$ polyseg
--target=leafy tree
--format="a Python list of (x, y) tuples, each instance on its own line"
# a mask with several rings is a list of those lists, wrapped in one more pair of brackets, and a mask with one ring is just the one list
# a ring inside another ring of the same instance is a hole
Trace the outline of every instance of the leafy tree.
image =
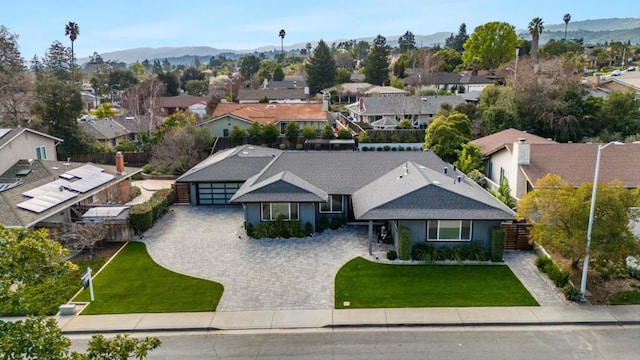
[(213, 145), (213, 139), (209, 131), (205, 128), (188, 125), (183, 127), (173, 128), (165, 133), (161, 142), (153, 146), (152, 151), (152, 159), (151, 164), (153, 168), (169, 174), (182, 174), (204, 159), (208, 156)]
[[(575, 189), (567, 182), (558, 176), (549, 174), (536, 182), (535, 190), (525, 195), (517, 207), (519, 215), (534, 223), (531, 235), (534, 241), (570, 260), (572, 268), (577, 269), (580, 261), (584, 256), (586, 234), (588, 222), (592, 188), (592, 184), (586, 183)], [(636, 216), (633, 212), (629, 212), (627, 208), (638, 204), (638, 190), (632, 192), (627, 190), (618, 182), (607, 184), (599, 184), (596, 197), (596, 204), (592, 235), (591, 254), (596, 261), (609, 261), (618, 266), (628, 254), (638, 250), (638, 244), (634, 239), (628, 226), (630, 219)]]
[(520, 128), (519, 124), (516, 117), (516, 111), (513, 98), (513, 88), (509, 87), (493, 86), (487, 86), (481, 93), (480, 97), (479, 108), (481, 112), (482, 126), (482, 133), (492, 133), (511, 128)]
[(190, 67), (185, 70), (183, 74), (180, 78), (180, 85), (181, 89), (186, 91), (186, 86), (188, 81), (193, 80), (205, 80), (205, 74), (201, 71), (198, 69), (194, 67)]
[(584, 46), (574, 41), (560, 41), (553, 39), (551, 39), (540, 48), (540, 55), (547, 59), (552, 57), (559, 56), (566, 53), (583, 54)]
[(132, 70), (113, 69), (109, 74), (108, 86), (117, 85), (120, 90), (124, 90), (130, 87), (135, 86), (139, 82)]
[(292, 144), (293, 144), (297, 143), (298, 137), (300, 133), (300, 129), (298, 123), (294, 122), (289, 122), (285, 127), (285, 138)]
[(400, 52), (403, 53), (409, 50), (415, 49), (415, 38), (414, 34), (410, 31), (407, 30), (404, 35), (400, 36), (399, 41), (398, 39), (398, 44)]
[(190, 126), (194, 126), (197, 122), (197, 116), (190, 112), (179, 111), (174, 113), (163, 119), (162, 133), (164, 133), (174, 129), (182, 128)]
[(74, 52), (74, 43), (80, 33), (79, 26), (74, 22), (69, 22), (69, 23), (65, 25), (65, 36), (68, 36), (71, 42), (71, 63), (73, 66)]
[(389, 48), (384, 37), (379, 34), (374, 40), (374, 44), (366, 58), (364, 60), (364, 67), (365, 81), (375, 85), (389, 84), (389, 62), (388, 58), (389, 52)]
[(58, 158), (64, 159), (71, 154), (83, 153), (88, 151), (92, 142), (90, 138), (80, 127), (77, 120), (83, 108), (83, 104), (77, 87), (54, 78), (44, 78), (36, 83), (34, 103), (32, 108), (32, 112), (40, 121), (42, 129), (46, 133), (65, 140), (61, 144), (57, 146)]
[(306, 66), (305, 66), (307, 74), (307, 83), (311, 94), (316, 94), (322, 89), (330, 87), (335, 84), (337, 69), (334, 59), (329, 48), (323, 40), (320, 40), (314, 52)]
[(258, 122), (256, 121), (255, 120), (247, 130), (248, 143), (251, 144), (256, 145), (260, 145), (262, 142), (262, 128)]
[(456, 50), (450, 49), (443, 49), (434, 53), (433, 56), (435, 60), (443, 64), (443, 71), (449, 72), (453, 72), (463, 63), (462, 58), (462, 54)]
[(511, 191), (509, 183), (506, 177), (502, 177), (500, 181), (499, 186), (497, 190), (489, 190), (490, 193), (508, 207), (512, 209), (515, 208), (515, 202), (511, 196)]
[(54, 41), (49, 48), (42, 60), (42, 66), (44, 73), (61, 81), (72, 81), (72, 60), (70, 51), (59, 42), (58, 41)]
[(349, 129), (341, 128), (337, 133), (337, 138), (340, 139), (352, 139), (352, 136), (351, 131), (347, 130)]
[(341, 84), (351, 82), (351, 74), (348, 70), (343, 68), (338, 68), (335, 83), (337, 84)]
[(330, 125), (326, 124), (321, 133), (322, 140), (323, 139), (335, 139), (335, 136), (333, 128)]
[(7, 229), (0, 225), (0, 253), (4, 255), (0, 257), (0, 312), (4, 315), (18, 315), (55, 314), (59, 305), (67, 301), (68, 293), (67, 288), (75, 285), (68, 283), (70, 275), (77, 269), (75, 265), (64, 259), (68, 252), (61, 244), (50, 239), (46, 230)]
[(353, 48), (354, 58), (357, 60), (364, 60), (368, 55), (370, 50), (368, 41), (362, 40), (358, 42), (357, 42)]
[(451, 34), (452, 35), (445, 40), (445, 47), (460, 53), (464, 51), (464, 43), (468, 40), (469, 36), (467, 35), (466, 24), (462, 23), (459, 27), (459, 31), (458, 31), (457, 35)]
[(31, 82), (25, 68), (24, 60), (20, 54), (18, 42), (17, 43), (18, 35), (10, 33), (6, 27), (0, 25), (0, 115), (0, 126), (13, 127), (24, 125), (28, 118), (28, 110), (31, 100)]
[(531, 52), (532, 58), (535, 64), (539, 63), (538, 62), (538, 49), (539, 37), (544, 28), (543, 21), (540, 17), (534, 17), (528, 25), (528, 30), (532, 37), (532, 45)]
[(12, 322), (0, 321), (0, 358), (7, 359), (56, 359), (67, 360), (114, 359), (127, 359), (134, 356), (138, 359), (145, 359), (149, 353), (161, 345), (161, 341), (155, 337), (146, 337), (141, 339), (129, 337), (129, 335), (118, 334), (112, 339), (108, 340), (102, 335), (93, 335), (89, 341), (86, 353), (70, 352), (71, 340), (64, 336), (58, 327), (55, 319), (35, 318), (28, 318)]
[(486, 23), (476, 28), (469, 38), (464, 44), (463, 60), (466, 66), (471, 67), (478, 66), (483, 69), (495, 69), (501, 64), (513, 58), (515, 53), (515, 49), (518, 42), (517, 36), (513, 26), (508, 23), (495, 21)]
[(209, 91), (209, 80), (189, 80), (186, 84), (186, 92), (190, 95), (203, 97), (207, 95)]
[(433, 120), (428, 126), (425, 133), (425, 137), (424, 148), (432, 151), (438, 156), (445, 161), (451, 163), (455, 162), (458, 157), (458, 153), (469, 140), (472, 132), (470, 120), (463, 114), (455, 112), (447, 116), (440, 115)]
[(152, 73), (157, 75), (163, 72), (163, 69), (161, 64), (159, 60), (157, 59), (155, 60), (154, 60), (152, 68)]
[(278, 128), (275, 124), (271, 123), (262, 126), (262, 138), (265, 143), (269, 146), (273, 145), (277, 140), (280, 135), (280, 132)]
[(601, 116), (607, 125), (605, 128), (611, 132), (620, 132), (623, 137), (636, 134), (640, 131), (640, 105), (636, 98), (635, 92), (628, 92), (614, 91), (609, 93), (603, 103)]
[(404, 82), (399, 78), (395, 77), (390, 80), (390, 86), (399, 89), (404, 89)]
[(247, 132), (236, 125), (234, 125), (230, 131), (229, 133), (229, 137), (234, 144), (238, 145), (243, 143), (245, 138), (247, 137)]
[(277, 66), (274, 71), (273, 74), (273, 80), (276, 81), (280, 81), (284, 80), (285, 75), (281, 67), (279, 66)]
[(315, 139), (317, 136), (317, 131), (314, 127), (310, 126), (304, 126), (302, 130), (302, 136), (306, 139)]
[(165, 85), (165, 92), (164, 96), (175, 96), (179, 95), (180, 81), (176, 74), (172, 72), (161, 72), (157, 74), (157, 80)]
[[(137, 79), (140, 79), (144, 75), (146, 68), (145, 66), (138, 61), (135, 62), (135, 63), (131, 65), (129, 69)], [(148, 59), (147, 62), (148, 64)]]
[(407, 119), (402, 119), (398, 124), (397, 129), (413, 129), (413, 124), (411, 120)]
[(116, 112), (113, 108), (111, 103), (102, 103), (101, 105), (91, 111), (91, 114), (95, 116), (99, 119), (111, 118), (111, 117), (115, 116)]
[(254, 55), (246, 55), (240, 59), (240, 73), (242, 77), (246, 80), (252, 79), (254, 74), (256, 74), (260, 67), (260, 60)]
[(483, 164), (482, 160), (483, 154), (481, 150), (478, 146), (468, 142), (462, 146), (462, 149), (459, 153), (458, 160), (455, 161), (454, 165), (456, 165), (463, 173), (468, 174), (472, 171), (475, 170), (483, 171)]

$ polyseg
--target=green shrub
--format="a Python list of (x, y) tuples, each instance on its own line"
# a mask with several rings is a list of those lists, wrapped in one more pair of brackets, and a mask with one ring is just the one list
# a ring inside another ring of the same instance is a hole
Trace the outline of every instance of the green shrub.
[(363, 146), (361, 150), (364, 152), (368, 151), (370, 149), (366, 146)]
[(400, 227), (398, 230), (398, 242), (397, 246), (398, 256), (401, 260), (411, 260), (411, 253), (412, 249), (411, 246), (412, 242), (411, 235), (411, 230), (406, 227)]
[(383, 151), (383, 148), (381, 147), (376, 147), (376, 151)]
[(404, 149), (409, 152), (414, 150), (413, 149), (413, 148), (409, 146)]
[(393, 146), (395, 147), (391, 147), (391, 151), (394, 152), (392, 151), (397, 151), (397, 147)]
[(433, 244), (423, 243), (414, 244), (411, 254), (413, 260), (425, 261), (429, 261), (433, 260), (436, 248)]
[(303, 150), (304, 148), (303, 144), (296, 144), (296, 150)]
[(323, 232), (324, 230), (328, 229), (329, 225), (329, 219), (326, 215), (322, 215), (317, 219), (316, 224), (316, 231), (319, 233)]
[(475, 242), (471, 242), (471, 243), (463, 245), (464, 254), (464, 258), (468, 260), (477, 261), (487, 261), (489, 257), (487, 252), (485, 248), (479, 243)]
[(314, 146), (314, 150), (321, 150), (322, 147), (321, 144), (315, 144)]
[(496, 227), (491, 230), (491, 245), (490, 258), (492, 262), (502, 262), (504, 253), (504, 245), (505, 233), (502, 228)]
[(166, 213), (170, 205), (173, 204), (173, 189), (163, 189), (155, 192), (145, 203), (132, 206), (130, 213), (130, 223), (135, 233), (140, 234), (151, 228), (161, 217), (165, 213)]
[(304, 232), (305, 230), (306, 235), (312, 235), (314, 231), (313, 230), (313, 226), (310, 222), (306, 222), (305, 225)]
[(392, 261), (397, 259), (398, 257), (397, 252), (394, 250), (388, 250), (386, 254), (388, 260), (392, 260)]
[(545, 272), (545, 267), (549, 264), (553, 262), (549, 257), (542, 255), (538, 255), (540, 256), (537, 256), (535, 261), (535, 265), (540, 271)]
[(278, 146), (280, 150), (284, 150), (286, 149), (286, 145), (284, 144), (279, 144)]
[(556, 273), (555, 271), (554, 278), (552, 278), (553, 283), (554, 281), (555, 286), (559, 288), (563, 288), (569, 283), (569, 279), (570, 275), (568, 272), (558, 269)]
[(569, 283), (563, 289), (563, 291), (567, 300), (574, 302), (578, 302), (581, 298), (581, 294), (578, 288), (576, 288), (573, 284)]
[(383, 148), (384, 151), (390, 151), (391, 148), (390, 145), (384, 145)]
[(437, 248), (436, 249), (434, 253), (434, 260), (439, 261), (447, 260), (450, 259), (451, 249), (447, 246), (441, 246)]
[(450, 260), (460, 262), (465, 260), (464, 251), (464, 250), (461, 245), (456, 245), (451, 248), (450, 255)]
[(405, 147), (403, 146), (399, 146), (398, 149), (398, 151), (402, 152), (405, 151)]

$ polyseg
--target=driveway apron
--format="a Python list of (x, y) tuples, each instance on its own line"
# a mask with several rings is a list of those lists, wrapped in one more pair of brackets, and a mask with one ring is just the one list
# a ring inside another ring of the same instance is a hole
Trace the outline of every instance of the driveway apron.
[[(350, 226), (334, 231), (328, 230), (312, 237), (289, 239), (248, 239), (242, 228), (243, 214), (241, 207), (208, 207), (175, 206), (150, 230), (145, 234), (143, 239), (152, 258), (162, 266), (177, 272), (218, 282), (224, 286), (224, 292), (217, 311), (287, 310), (310, 309), (332, 309), (334, 305), (334, 281), (337, 271), (349, 260), (358, 256), (367, 256), (367, 226), (357, 227)], [(389, 245), (375, 243), (375, 252), (384, 252)]]

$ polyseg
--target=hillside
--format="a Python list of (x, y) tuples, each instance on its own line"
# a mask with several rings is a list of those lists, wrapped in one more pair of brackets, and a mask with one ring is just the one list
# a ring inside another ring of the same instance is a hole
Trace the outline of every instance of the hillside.
[[(266, 52), (279, 49), (279, 45), (269, 45), (253, 49), (221, 49), (205, 46), (195, 46), (128, 49), (100, 54), (104, 59), (122, 61), (129, 64), (146, 59), (151, 61), (155, 59), (167, 59), (173, 63), (189, 63), (193, 61), (194, 56), (198, 56), (201, 61), (206, 62), (208, 57), (224, 53), (229, 58), (252, 52)], [(595, 44), (613, 40), (625, 42), (637, 43), (640, 38), (640, 18), (610, 18), (579, 21), (573, 21), (568, 24), (567, 39), (583, 39), (584, 43)], [(449, 32), (440, 32), (428, 35), (415, 35), (416, 45), (421, 46), (433, 46), (437, 44), (443, 46), (446, 38), (457, 31), (457, 24), (456, 29)], [(552, 39), (560, 39), (564, 38), (565, 23), (559, 24), (545, 24), (545, 28), (539, 42), (544, 43)], [(307, 42), (301, 42), (284, 46), (285, 50), (294, 52), (305, 47)], [(389, 46), (397, 46), (397, 40), (401, 35), (385, 35)], [(530, 37), (526, 29), (518, 29), (519, 36), (526, 39)], [(350, 39), (337, 39), (324, 41), (328, 44), (337, 43)], [(373, 37), (362, 37), (355, 40), (372, 42)], [(79, 58), (78, 63), (86, 63), (89, 58)], [(308, 40), (315, 47), (319, 39)]]

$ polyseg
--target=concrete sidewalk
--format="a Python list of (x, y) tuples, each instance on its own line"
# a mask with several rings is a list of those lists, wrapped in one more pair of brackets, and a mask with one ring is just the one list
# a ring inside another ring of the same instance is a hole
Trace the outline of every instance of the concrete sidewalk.
[(355, 327), (433, 326), (531, 326), (554, 325), (640, 325), (640, 305), (614, 306), (599, 306), (581, 305), (579, 306), (515, 307), (424, 308), (352, 309), (292, 310), (280, 311), (215, 312), (102, 315), (87, 315), (57, 316), (56, 319), (65, 334), (95, 333), (174, 331), (232, 330), (262, 330)]

